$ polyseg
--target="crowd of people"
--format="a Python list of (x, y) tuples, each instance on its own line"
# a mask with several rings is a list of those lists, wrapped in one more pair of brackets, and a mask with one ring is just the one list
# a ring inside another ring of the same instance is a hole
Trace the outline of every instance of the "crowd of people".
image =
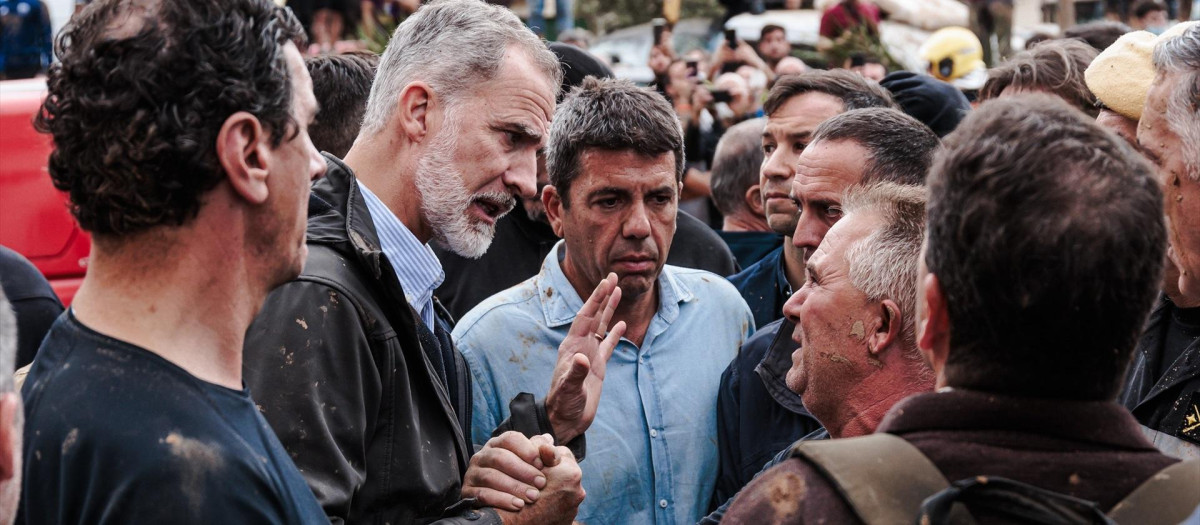
[[(95, 0), (64, 29), (35, 126), (54, 140), (48, 174), (93, 242), (89, 271), (69, 308), (29, 300), (45, 283), (7, 250), (0, 306), (0, 371), (0, 401), (0, 522), (41, 523), (1122, 523), (1200, 523), (1200, 93), (1200, 23), (1123, 33), (1101, 49), (1075, 38), (1048, 39), (997, 63), (980, 86), (964, 90), (928, 72), (891, 71), (879, 60), (812, 69), (792, 56), (782, 28), (767, 26), (756, 46), (730, 38), (713, 57), (654, 46), (655, 87), (615, 79), (606, 63), (575, 45), (545, 42), (508, 9), (478, 0), (434, 0), (417, 8), (396, 30), (382, 56), (364, 51), (303, 57), (308, 35), (291, 10), (267, 0)], [(692, 195), (712, 204), (717, 230), (683, 210)]]

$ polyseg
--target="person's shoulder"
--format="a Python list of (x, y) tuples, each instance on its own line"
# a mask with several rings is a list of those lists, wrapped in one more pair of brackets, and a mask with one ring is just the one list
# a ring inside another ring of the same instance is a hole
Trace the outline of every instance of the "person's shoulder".
[(740, 288), (746, 283), (757, 277), (764, 275), (772, 275), (775, 270), (775, 266), (779, 264), (783, 247), (781, 246), (770, 252), (761, 259), (728, 279), (736, 287)]
[(487, 337), (514, 329), (519, 323), (526, 320), (541, 322), (534, 317), (540, 317), (541, 308), (538, 281), (539, 276), (534, 276), (512, 287), (497, 293), (486, 299), (466, 313), (456, 324), (452, 334), (456, 342), (465, 341), (474, 337), (475, 333), (480, 333)]
[(736, 298), (741, 302), (741, 295), (733, 284), (725, 278), (705, 270), (668, 265), (664, 265), (664, 271), (669, 271), (673, 277), (680, 281), (691, 290), (693, 294), (707, 296), (714, 296), (720, 299), (732, 300)]
[(789, 458), (756, 477), (737, 494), (723, 520), (722, 524), (743, 524), (860, 523), (853, 511), (844, 501), (836, 488), (814, 467), (801, 458)]

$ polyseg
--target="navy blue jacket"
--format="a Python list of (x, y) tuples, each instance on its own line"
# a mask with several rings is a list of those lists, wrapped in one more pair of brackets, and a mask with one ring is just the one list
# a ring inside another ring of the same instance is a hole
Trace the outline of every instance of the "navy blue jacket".
[(782, 318), (782, 307), (792, 292), (784, 270), (783, 247), (780, 246), (756, 263), (729, 278), (730, 282), (738, 289), (749, 306), (754, 316), (756, 326), (763, 327), (772, 322)]
[(713, 507), (718, 506), (730, 499), (761, 470), (771, 458), (801, 438), (821, 428), (821, 424), (803, 407), (800, 396), (788, 389), (785, 383), (786, 374), (791, 365), (791, 354), (800, 346), (792, 340), (794, 324), (784, 319), (762, 327), (744, 344), (738, 355), (722, 375), (718, 399), (718, 441), (719, 463), (718, 478), (714, 490)]
[(737, 261), (740, 270), (748, 268), (762, 259), (781, 246), (783, 241), (783, 237), (773, 232), (745, 231), (718, 231), (717, 233), (727, 245)]

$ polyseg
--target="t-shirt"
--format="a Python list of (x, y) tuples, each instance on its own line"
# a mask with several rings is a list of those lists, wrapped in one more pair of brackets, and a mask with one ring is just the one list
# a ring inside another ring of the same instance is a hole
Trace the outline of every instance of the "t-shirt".
[(202, 381), (154, 353), (98, 333), (81, 324), (70, 310), (51, 327), (21, 392), (25, 400), (24, 477), (18, 523), (105, 524), (161, 523), (184, 524), (262, 524), (329, 523), (313, 494), (245, 390), (233, 390)]

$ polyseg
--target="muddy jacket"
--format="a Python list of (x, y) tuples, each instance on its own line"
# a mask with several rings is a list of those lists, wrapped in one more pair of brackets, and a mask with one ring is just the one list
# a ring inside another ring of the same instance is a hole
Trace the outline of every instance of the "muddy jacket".
[[(309, 252), (302, 275), (272, 292), (247, 334), (245, 350), (245, 381), (266, 417), (333, 523), (425, 523), (446, 517), (446, 523), (500, 523), (494, 510), (471, 510), (472, 501), (460, 501), (461, 483), (472, 451), (462, 431), (470, 421), (470, 373), (444, 327), (447, 320), (442, 309), (436, 332), (432, 334), (407, 302), (397, 276), (381, 250), (376, 231), (350, 168), (327, 154), (328, 175), (313, 186), (309, 207), (307, 242)], [(513, 417), (497, 430), (514, 429), (529, 435), (550, 432), (544, 410), (526, 394), (513, 400)]]

